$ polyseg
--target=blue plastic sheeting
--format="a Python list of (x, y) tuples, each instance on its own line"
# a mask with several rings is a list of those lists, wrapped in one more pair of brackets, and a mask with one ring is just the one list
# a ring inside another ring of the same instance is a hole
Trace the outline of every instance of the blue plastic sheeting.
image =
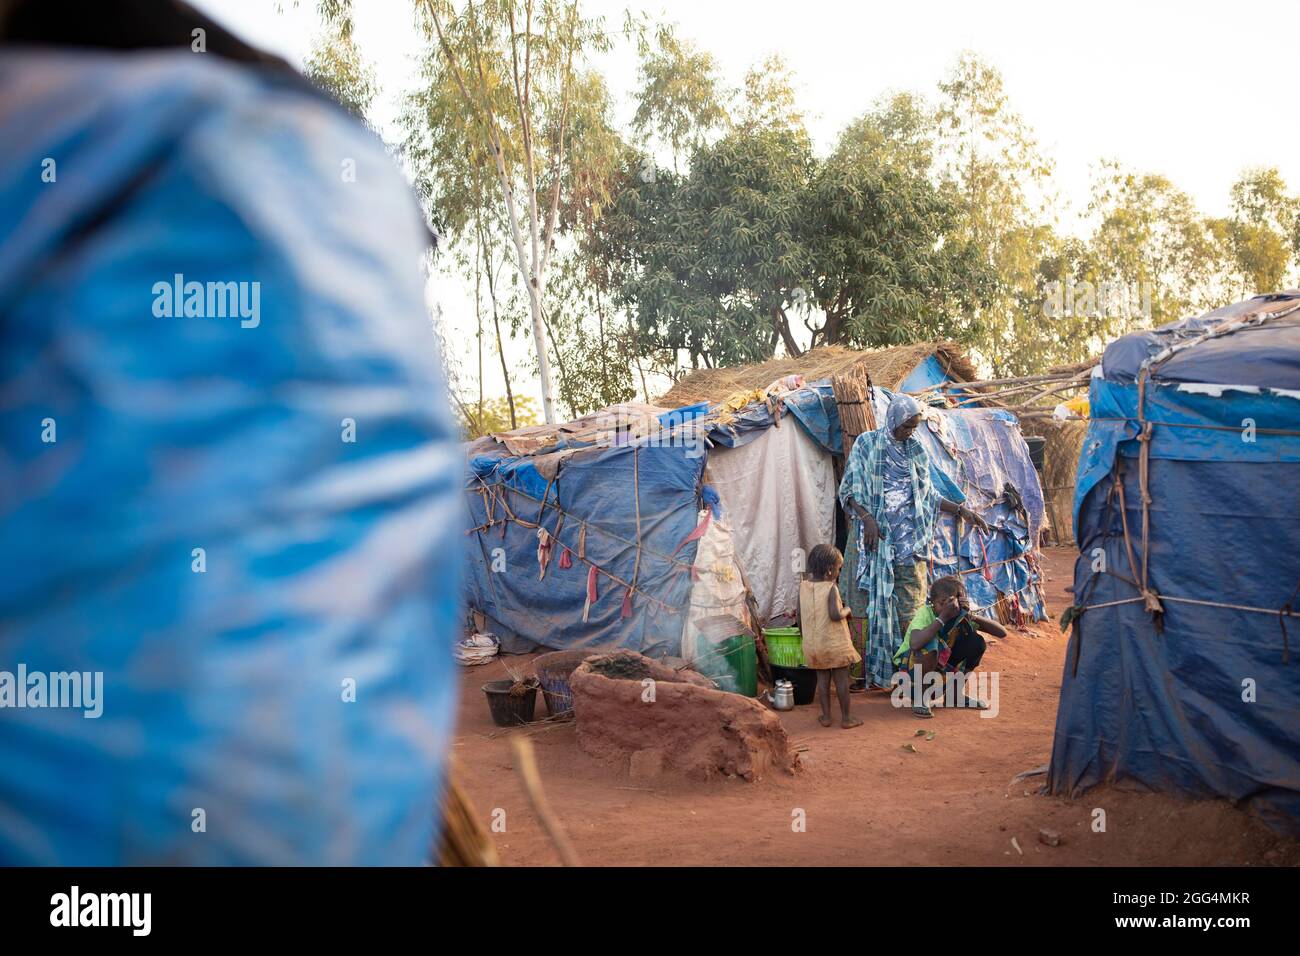
[[(958, 540), (956, 517), (940, 514), (933, 550), (932, 578), (988, 566), (987, 578), (982, 570), (962, 575), (974, 607), (989, 608), (997, 602), (1000, 593), (1014, 595), (1027, 615), (1038, 621), (1047, 618), (1040, 591), (1040, 571), (1033, 553), (1039, 530), (1043, 525), (1045, 509), (1040, 482), (1014, 414), (1001, 408), (937, 409), (945, 422), (951, 448), (925, 424), (914, 433), (929, 453), (939, 492), (951, 500), (964, 501), (994, 528), (988, 536), (968, 526)], [(892, 393), (885, 389), (876, 389), (876, 416), (881, 422)]]
[[(1300, 389), (1300, 316), (1299, 312), (1198, 344), (1175, 355), (1159, 366), (1158, 379), (1168, 382), (1206, 383), (1232, 385), (1264, 385), (1285, 389)], [(1199, 317), (1171, 323), (1154, 330), (1133, 333), (1112, 342), (1105, 351), (1102, 365), (1105, 379), (1113, 382), (1130, 383), (1134, 381), (1142, 364), (1165, 348), (1187, 342), (1227, 319), (1246, 315), (1269, 303), (1300, 302), (1300, 293), (1290, 292), (1258, 297), (1228, 306)]]
[(483, 455), (471, 457), (470, 470), (474, 475), (486, 482), (503, 484), (535, 499), (540, 502), (547, 496), (548, 482), (540, 473), (531, 459), (522, 457), (494, 457)]
[(823, 379), (793, 393), (786, 397), (785, 406), (813, 439), (826, 451), (835, 455), (844, 454), (838, 410), (829, 380)]
[[(471, 533), (467, 537), (469, 605), (487, 615), (506, 652), (521, 653), (540, 647), (628, 648), (655, 655), (679, 653), (696, 547), (693, 540), (672, 554), (696, 527), (705, 457), (692, 442), (642, 447), (636, 452), (644, 549), (637, 569), (632, 446), (581, 449), (558, 459), (546, 449), (522, 458), (494, 452), (495, 443), (479, 441), (467, 446), (471, 476), (466, 486)], [(941, 515), (934, 575), (964, 571), (992, 564), (989, 581), (978, 573), (964, 575), (969, 592), (981, 608), (997, 602), (996, 588), (1017, 596), (1026, 613), (1037, 620), (1045, 617), (1031, 545), (1044, 519), (1042, 492), (1014, 415), (1000, 409), (943, 410), (955, 456), (926, 428), (916, 433), (929, 450), (937, 488), (949, 500), (968, 501), (998, 529), (988, 537), (970, 529), (957, 542), (954, 519)], [(727, 426), (710, 426), (707, 433), (711, 442), (729, 447), (753, 441), (770, 427), (802, 427), (828, 451), (841, 451), (839, 415), (828, 383), (816, 383), (784, 397), (788, 415), (776, 426), (765, 405), (746, 406)], [(588, 568), (576, 555), (582, 524), (587, 524), (586, 557), (620, 581), (598, 574), (598, 598), (582, 623)], [(506, 519), (508, 513), (536, 525), (545, 499), (550, 504), (541, 523), (558, 538), (544, 576), (539, 578), (537, 530)], [(622, 601), (635, 570), (641, 595), (634, 596), (630, 617), (622, 617)], [(1014, 487), (1025, 507), (1022, 514), (1006, 499), (1006, 485)], [(573, 568), (559, 567), (561, 545), (573, 550)], [(876, 388), (878, 418), (893, 393)]]
[[(1193, 461), (1227, 461), (1245, 463), (1300, 462), (1300, 435), (1272, 435), (1269, 430), (1295, 431), (1300, 415), (1300, 396), (1227, 390), (1218, 395), (1184, 391), (1182, 387), (1155, 380), (1146, 386), (1146, 419), (1153, 423), (1150, 456), (1159, 459)], [(1090, 420), (1077, 472), (1074, 506), (1076, 527), (1084, 500), (1093, 487), (1110, 473), (1116, 454), (1137, 458), (1139, 451), (1138, 395), (1136, 387), (1094, 378), (1090, 388)]]
[[(783, 402), (786, 412), (826, 451), (838, 455), (843, 452), (837, 406), (828, 379), (783, 395)], [(772, 415), (765, 405), (757, 404), (740, 409), (726, 425), (710, 422), (705, 433), (713, 444), (728, 447), (739, 447), (753, 441), (775, 423)]]
[[(696, 542), (682, 543), (696, 527), (704, 457), (680, 446), (624, 447), (578, 450), (560, 462), (545, 512), (542, 508), (543, 488), (533, 495), (518, 481), (520, 459), (504, 459), (494, 471), (476, 461), (474, 477), (465, 485), (472, 531), (465, 536), (469, 605), (485, 613), (507, 652), (525, 652), (539, 645), (552, 648), (625, 648), (652, 655), (679, 654), (681, 634), (689, 604)], [(628, 618), (621, 616), (627, 588), (604, 573), (597, 574), (597, 599), (582, 622), (589, 567), (578, 555), (585, 525), (585, 559), (621, 581), (637, 583)], [(542, 525), (558, 539), (543, 578), (540, 574), (537, 530), (506, 519), (507, 507), (519, 520)], [(561, 546), (571, 549), (572, 568), (560, 567)], [(642, 545), (639, 566), (637, 560), (638, 509)]]
[(771, 412), (763, 405), (751, 405), (740, 409), (733, 413), (731, 420), (725, 424), (720, 424), (716, 420), (704, 423), (702, 427), (708, 439), (712, 444), (727, 447), (741, 447), (760, 437), (774, 422)]
[[(1242, 801), (1280, 831), (1300, 834), (1300, 689), (1293, 662), (1285, 663), (1281, 608), (1293, 600), (1300, 581), (1300, 512), (1295, 503), (1300, 474), (1293, 437), (1267, 434), (1265, 426), (1300, 429), (1300, 402), (1284, 396), (1227, 390), (1219, 397), (1179, 392), (1165, 378), (1163, 365), (1147, 390), (1147, 419), (1221, 426), (1223, 431), (1154, 425), (1150, 465), (1150, 541), (1146, 559), (1150, 586), (1161, 598), (1164, 611), (1157, 620), (1145, 610), (1131, 581), (1142, 579), (1142, 515), (1136, 446), (1127, 427), (1118, 441), (1115, 422), (1091, 422), (1081, 455), (1080, 482), (1089, 481), (1077, 504), (1076, 533), (1082, 551), (1075, 570), (1075, 599), (1086, 609), (1075, 625), (1068, 649), (1049, 777), (1052, 792), (1073, 794), (1104, 781), (1125, 780), (1150, 789)], [(1261, 332), (1251, 329), (1217, 338), (1212, 364), (1200, 363), (1196, 345), (1180, 355), (1184, 371), (1201, 381), (1215, 367), (1240, 384), (1291, 388), (1268, 377), (1300, 361), (1300, 342), (1285, 334), (1272, 339), (1277, 352), (1258, 366)], [(1138, 333), (1136, 343), (1121, 339), (1107, 348), (1106, 379), (1093, 379), (1092, 412), (1137, 417), (1133, 356), (1151, 353), (1150, 333)], [(1116, 483), (1123, 486), (1136, 569), (1129, 564)], [(1242, 440), (1244, 418), (1258, 420), (1253, 442)], [(1261, 612), (1185, 603), (1179, 599), (1259, 608)], [(1232, 356), (1231, 343), (1238, 342), (1246, 361)], [(1093, 572), (1100, 558), (1109, 573)]]
[[(1085, 611), (1068, 646), (1049, 777), (1052, 792), (1072, 794), (1113, 779), (1133, 781), (1149, 789), (1245, 802), (1277, 829), (1300, 834), (1300, 683), (1295, 679), (1298, 627), (1291, 625), (1291, 664), (1283, 664), (1283, 637), (1278, 616), (1165, 601), (1162, 632), (1139, 602)], [(1300, 515), (1293, 490), (1300, 486), (1300, 464), (1151, 461), (1150, 584), (1160, 595), (1275, 609), (1289, 601), (1300, 578)], [(1129, 600), (1138, 592), (1111, 574), (1092, 575), (1092, 567), (1100, 552), (1108, 568), (1133, 579), (1124, 544), (1118, 499), (1111, 500), (1112, 477), (1094, 488), (1083, 508), (1074, 586), (1080, 604), (1090, 605)], [(1128, 523), (1135, 532), (1142, 525), (1137, 463), (1123, 459)], [(1258, 698), (1247, 704), (1242, 683), (1251, 680)], [(1141, 565), (1140, 538), (1134, 542), (1137, 564)]]
[[(427, 244), (418, 206), (380, 143), (334, 105), (245, 68), (191, 53), (65, 54), (46, 51), (0, 55), (0, 219), (8, 227), (0, 260), (0, 306), (4, 319), (0, 549), (8, 558), (0, 583), (0, 672), (102, 672), (102, 716), (87, 719), (81, 709), (4, 708), (0, 738), (0, 864), (417, 864), (429, 858), (442, 758), (455, 709), (449, 648), (459, 617), (462, 458), (454, 442), (417, 264)], [(259, 322), (245, 327), (239, 318), (157, 317), (152, 287), (178, 274), (187, 280), (259, 282)], [(341, 181), (340, 157), (356, 160), (356, 182)], [(57, 181), (40, 181), (45, 157), (57, 160)], [(344, 418), (355, 421), (355, 443), (342, 440)], [(356, 704), (341, 699), (348, 678), (356, 681)], [(204, 549), (205, 573), (195, 573), (196, 548)]]
[(936, 356), (932, 354), (918, 364), (908, 375), (900, 385), (899, 390), (903, 392), (914, 392), (951, 380), (949, 376)]

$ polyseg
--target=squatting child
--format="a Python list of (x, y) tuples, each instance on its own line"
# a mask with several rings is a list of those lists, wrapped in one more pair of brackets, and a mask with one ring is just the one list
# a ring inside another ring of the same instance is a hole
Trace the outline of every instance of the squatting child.
[[(929, 602), (916, 612), (893, 658), (895, 666), (913, 676), (916, 665), (921, 667), (921, 675), (933, 671), (949, 674), (968, 674), (977, 667), (987, 646), (981, 632), (1000, 638), (1006, 635), (1006, 629), (997, 621), (971, 613), (968, 598), (960, 576), (950, 575), (935, 580), (930, 587)], [(933, 716), (931, 708), (917, 699), (913, 708), (915, 716), (927, 718)], [(961, 702), (961, 706), (972, 705), (979, 709), (987, 709), (987, 703), (971, 697)]]

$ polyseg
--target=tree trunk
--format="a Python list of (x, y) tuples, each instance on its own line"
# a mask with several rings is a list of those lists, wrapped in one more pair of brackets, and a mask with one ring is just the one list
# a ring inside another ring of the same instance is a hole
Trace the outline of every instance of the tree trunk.
[(484, 394), (483, 355), (483, 321), (481, 303), (482, 269), (482, 257), (483, 241), (480, 221), (478, 225), (476, 238), (478, 249), (475, 258), (475, 297), (476, 335), (478, 366), (478, 391), (477, 410), (478, 420), (475, 426), (476, 431), (480, 430), (483, 417)]
[(505, 384), (511, 426), (512, 430), (518, 427), (517, 422), (516, 409), (507, 362), (504, 353), (495, 288), (495, 280), (491, 262), (487, 259), (488, 251), (484, 245), (484, 256), (496, 338), (497, 347)]
[[(543, 289), (537, 277), (529, 277), (527, 284), (533, 329), (534, 343), (537, 355), (542, 399), (544, 421), (548, 424), (555, 424), (556, 420), (553, 405), (553, 390), (550, 364), (547, 347), (547, 338), (542, 310), (542, 297)], [(522, 274), (527, 276), (529, 271), (522, 257), (524, 252), (520, 248)]]
[(774, 326), (780, 337), (790, 357), (797, 357), (801, 355), (802, 351), (794, 340), (784, 310), (777, 306), (772, 309), (772, 315)]
[[(542, 316), (544, 334), (547, 340), (555, 344), (557, 364), (558, 365), (562, 392), (572, 394), (568, 389), (566, 383), (569, 381), (560, 346), (553, 333), (549, 322), (543, 311)], [(570, 417), (576, 417), (574, 408), (572, 404), (568, 405)], [(549, 382), (549, 360), (547, 360), (546, 382)], [(543, 350), (540, 355), (546, 357), (545, 340), (542, 344)], [(548, 419), (547, 424), (554, 424), (553, 420)]]

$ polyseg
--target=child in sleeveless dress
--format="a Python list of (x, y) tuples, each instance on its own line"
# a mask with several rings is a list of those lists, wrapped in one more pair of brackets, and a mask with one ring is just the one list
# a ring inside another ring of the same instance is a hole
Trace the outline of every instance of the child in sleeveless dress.
[(799, 612), (803, 651), (806, 665), (817, 672), (817, 697), (821, 712), (819, 722), (826, 727), (831, 726), (830, 707), (830, 685), (833, 679), (841, 713), (841, 727), (846, 728), (860, 726), (863, 722), (850, 715), (849, 668), (862, 659), (851, 642), (847, 621), (849, 613), (840, 600), (837, 583), (844, 556), (830, 544), (818, 544), (808, 556), (808, 574), (800, 584)]

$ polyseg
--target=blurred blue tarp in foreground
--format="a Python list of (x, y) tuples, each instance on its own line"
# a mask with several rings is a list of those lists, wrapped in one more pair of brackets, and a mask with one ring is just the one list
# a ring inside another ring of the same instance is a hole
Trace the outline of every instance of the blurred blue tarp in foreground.
[[(462, 461), (453, 439), (425, 305), (419, 260), (427, 244), (417, 204), (379, 142), (339, 108), (273, 76), (191, 52), (71, 53), (35, 50), (0, 54), (0, 308), (4, 338), (0, 385), (0, 552), (0, 672), (103, 671), (102, 717), (70, 709), (0, 709), (0, 862), (48, 864), (242, 863), (415, 864), (428, 859), (441, 760), (454, 710), (449, 638), (458, 621)], [(240, 282), (258, 318), (159, 315), (157, 284), (180, 282)], [(344, 702), (347, 680), (355, 680), (355, 702)], [(201, 547), (207, 571), (192, 569)]]

